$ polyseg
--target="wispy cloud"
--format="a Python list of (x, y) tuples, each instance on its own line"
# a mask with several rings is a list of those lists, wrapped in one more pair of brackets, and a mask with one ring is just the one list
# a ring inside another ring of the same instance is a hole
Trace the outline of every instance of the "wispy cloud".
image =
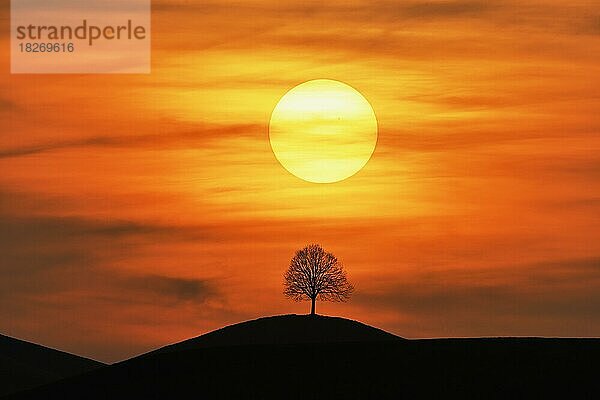
[(197, 304), (201, 304), (211, 297), (216, 295), (214, 283), (208, 280), (200, 279), (177, 278), (153, 275), (145, 275), (147, 276), (129, 277), (124, 280), (126, 290), (133, 290), (141, 292), (134, 297), (143, 297), (149, 295), (156, 295), (170, 299), (175, 306), (181, 302), (192, 302)]
[(0, 149), (0, 159), (32, 155), (59, 150), (93, 148), (97, 147), (161, 149), (179, 148), (184, 147), (188, 149), (200, 146), (205, 147), (211, 142), (233, 136), (239, 138), (253, 136), (264, 133), (264, 127), (251, 124), (241, 124), (229, 126), (208, 126), (190, 131), (177, 131), (158, 134), (118, 135), (88, 137), (74, 140), (59, 140), (36, 145), (31, 145), (4, 149)]
[(402, 14), (407, 16), (421, 18), (443, 18), (460, 17), (473, 15), (480, 16), (485, 13), (491, 12), (496, 7), (489, 2), (477, 1), (448, 1), (446, 2), (416, 2), (398, 7)]
[[(517, 264), (477, 270), (456, 268), (446, 271), (430, 271), (403, 278), (400, 282), (392, 282), (369, 292), (357, 293), (356, 300), (364, 306), (377, 308), (381, 307), (398, 313), (400, 320), (409, 320), (403, 330), (411, 331), (416, 324), (432, 332), (439, 330), (438, 335), (458, 336), (469, 335), (517, 335), (542, 336), (552, 332), (556, 335), (585, 336), (595, 336), (599, 327), (594, 318), (600, 311), (600, 258), (595, 257), (585, 259), (555, 260), (530, 264)], [(565, 321), (569, 321), (570, 326), (565, 326)], [(402, 324), (397, 327), (402, 332)]]

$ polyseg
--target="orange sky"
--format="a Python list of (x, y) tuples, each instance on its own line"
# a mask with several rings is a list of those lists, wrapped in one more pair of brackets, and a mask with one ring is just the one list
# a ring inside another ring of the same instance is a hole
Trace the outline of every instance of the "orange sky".
[[(348, 304), (317, 304), (317, 311), (361, 320), (406, 337), (509, 335), (600, 336), (600, 13), (595, 1), (492, 2), (290, 1), (153, 1), (151, 75), (11, 75), (8, 50), (9, 1), (1, 0), (0, 87), (0, 332), (105, 361), (115, 361), (234, 322), (269, 314), (309, 312), (309, 304), (288, 302), (282, 295), (282, 275), (296, 249), (315, 241), (342, 259), (357, 292)], [(324, 185), (308, 183), (289, 174), (275, 159), (268, 142), (269, 115), (280, 97), (297, 83), (316, 78), (337, 79), (355, 87), (371, 102), (380, 124), (376, 153), (362, 171), (343, 182)]]

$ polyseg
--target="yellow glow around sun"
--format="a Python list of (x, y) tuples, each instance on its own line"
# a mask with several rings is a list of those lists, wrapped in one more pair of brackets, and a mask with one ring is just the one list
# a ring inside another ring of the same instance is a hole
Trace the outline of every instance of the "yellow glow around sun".
[(280, 99), (271, 116), (269, 128), (269, 136), (272, 149), (279, 162), (292, 174), (307, 181), (317, 183), (328, 183), (340, 181), (353, 175), (365, 166), (374, 151), (377, 140), (377, 121), (371, 105), (359, 92), (350, 86), (338, 81), (326, 79), (319, 79), (305, 82), (291, 89)]

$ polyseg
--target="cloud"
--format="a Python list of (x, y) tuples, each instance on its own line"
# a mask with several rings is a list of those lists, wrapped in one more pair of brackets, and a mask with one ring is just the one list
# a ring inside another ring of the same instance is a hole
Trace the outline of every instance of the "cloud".
[[(550, 331), (557, 335), (564, 333), (571, 336), (584, 336), (597, 335), (600, 322), (596, 317), (600, 314), (600, 256), (582, 259), (556, 260), (524, 265), (509, 265), (505, 267), (463, 270), (456, 268), (451, 270), (423, 272), (396, 282), (356, 293), (354, 300), (363, 306), (394, 311), (416, 324), (424, 331), (446, 332), (449, 336), (472, 335), (537, 335)], [(565, 321), (570, 321), (571, 326), (565, 326)]]
[(11, 158), (36, 154), (72, 147), (80, 147), (97, 144), (94, 140), (76, 140), (74, 141), (64, 141), (49, 143), (38, 145), (33, 145), (0, 150), (0, 159)]
[(183, 147), (190, 148), (195, 145), (204, 147), (211, 141), (233, 136), (237, 137), (250, 136), (264, 133), (264, 127), (253, 124), (240, 124), (234, 125), (205, 126), (188, 131), (169, 132), (158, 134), (98, 136), (72, 140), (62, 140), (33, 145), (24, 146), (5, 149), (0, 149), (0, 159), (12, 158), (37, 154), (60, 150), (75, 148), (103, 147), (126, 148), (157, 148), (161, 149)]
[[(187, 242), (200, 243), (217, 238), (219, 234), (209, 226), (183, 226), (90, 217), (41, 215), (40, 212), (50, 208), (53, 201), (42, 196), (13, 192), (0, 188), (0, 281), (0, 296), (5, 295), (15, 297), (23, 293), (45, 293), (69, 290), (110, 272), (112, 263), (134, 256), (139, 248), (155, 243), (182, 243)], [(195, 289), (199, 294), (201, 288), (192, 281), (162, 280), (150, 277), (146, 285), (148, 290), (162, 287), (167, 294), (170, 288), (173, 295), (178, 287), (182, 299), (188, 295), (193, 297)], [(118, 278), (128, 284), (128, 276)], [(135, 286), (135, 279), (130, 282)]]
[(448, 1), (444, 2), (425, 2), (409, 4), (398, 8), (402, 10), (402, 14), (406, 16), (420, 18), (442, 18), (459, 17), (471, 15), (481, 15), (488, 12), (495, 7), (489, 2), (465, 1)]
[(589, 32), (598, 35), (600, 35), (600, 15), (598, 15), (591, 18), (590, 17), (589, 28)]
[(135, 246), (134, 237), (153, 235), (161, 235), (156, 237), (164, 237), (166, 228), (142, 225), (126, 222), (109, 222), (95, 221), (79, 218), (39, 217), (17, 217), (0, 215), (0, 253), (3, 257), (0, 261), (0, 297), (8, 297), (18, 299), (25, 295), (42, 296), (46, 294), (73, 290), (79, 287), (84, 287), (103, 273), (103, 267), (131, 252)]
[(200, 304), (204, 303), (208, 299), (216, 295), (216, 289), (211, 281), (204, 279), (195, 279), (170, 277), (155, 275), (147, 275), (143, 276), (138, 276), (126, 277), (122, 282), (123, 286), (128, 290), (133, 290), (139, 292), (137, 296), (142, 297), (148, 295), (160, 297), (168, 300), (172, 303), (189, 302)]
[(346, 1), (332, 1), (325, 3), (320, 2), (290, 1), (285, 3), (253, 2), (237, 3), (197, 1), (161, 1), (153, 3), (153, 10), (157, 12), (173, 11), (177, 12), (198, 13), (204, 15), (213, 15), (217, 13), (254, 13), (268, 18), (275, 15), (282, 17), (313, 17), (324, 14), (329, 16), (340, 15), (347, 19), (351, 17), (358, 19), (366, 14), (381, 18), (392, 16), (437, 17), (441, 18), (464, 14), (481, 13), (493, 7), (488, 2), (478, 1), (447, 1), (443, 2), (415, 1), (402, 2), (386, 0), (374, 1), (362, 1), (350, 3)]
[(13, 102), (9, 100), (4, 98), (0, 98), (0, 112), (7, 112), (16, 110), (18, 108), (16, 104)]
[(560, 201), (549, 201), (548, 204), (549, 207), (553, 207), (558, 210), (567, 209), (578, 209), (586, 211), (592, 213), (596, 211), (594, 210), (600, 209), (600, 197), (591, 197), (583, 196), (580, 198), (572, 199)]

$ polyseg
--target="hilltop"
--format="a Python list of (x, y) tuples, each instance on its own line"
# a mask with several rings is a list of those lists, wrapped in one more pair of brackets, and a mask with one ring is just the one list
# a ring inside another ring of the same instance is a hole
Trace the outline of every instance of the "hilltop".
[(287, 315), (265, 317), (231, 325), (185, 341), (170, 345), (149, 353), (143, 356), (152, 355), (157, 353), (189, 350), (213, 347), (260, 345), (283, 345), (316, 343), (371, 342), (378, 341), (405, 340), (397, 336), (377, 328), (355, 321), (338, 317), (300, 315), (291, 314)]

